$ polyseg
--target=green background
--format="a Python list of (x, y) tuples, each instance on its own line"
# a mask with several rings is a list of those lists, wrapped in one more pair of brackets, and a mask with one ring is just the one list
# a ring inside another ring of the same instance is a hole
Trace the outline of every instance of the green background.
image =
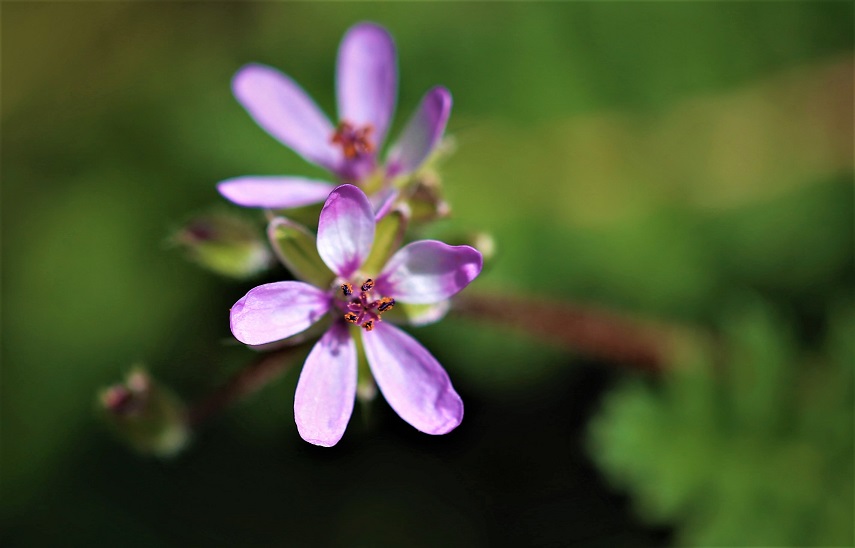
[[(852, 325), (853, 267), (852, 104), (853, 6), (850, 2), (639, 3), (198, 3), (2, 2), (2, 450), (0, 514), (3, 546), (101, 545), (486, 545), (852, 544), (852, 355), (842, 348)], [(429, 86), (443, 83), (455, 97), (448, 130), (459, 147), (441, 171), (454, 216), (434, 229), (442, 235), (481, 229), (494, 236), (498, 252), (472, 289), (607, 306), (619, 312), (696, 329), (751, 351), (732, 362), (761, 372), (748, 381), (674, 375), (652, 381), (629, 369), (536, 343), (519, 334), (454, 318), (413, 332), (444, 364), (467, 406), (463, 426), (441, 439), (421, 435), (397, 418), (381, 398), (366, 411), (358, 408), (340, 445), (330, 451), (300, 441), (292, 417), (296, 369), (203, 427), (188, 452), (167, 462), (136, 455), (112, 439), (95, 412), (95, 394), (140, 361), (190, 401), (214, 389), (253, 355), (230, 339), (227, 309), (253, 285), (286, 276), (283, 271), (243, 283), (222, 279), (191, 264), (167, 244), (169, 235), (194, 213), (229, 208), (214, 190), (216, 181), (245, 173), (324, 175), (261, 131), (230, 95), (229, 79), (243, 63), (260, 62), (278, 67), (299, 82), (328, 114), (334, 112), (334, 64), (337, 45), (346, 28), (365, 19), (388, 27), (399, 47), (400, 89), (393, 137)], [(797, 447), (778, 475), (756, 475), (781, 446)], [(728, 455), (751, 455), (707, 485), (697, 481)], [(773, 427), (799, 422), (784, 413), (813, 413), (802, 429)], [(778, 526), (796, 515), (811, 523), (791, 531)], [(751, 449), (729, 451), (734, 439), (746, 440)], [(830, 381), (802, 382), (804, 372)], [(688, 417), (667, 429), (665, 417)], [(708, 396), (719, 403), (692, 406)], [(804, 402), (801, 386), (815, 387)]]

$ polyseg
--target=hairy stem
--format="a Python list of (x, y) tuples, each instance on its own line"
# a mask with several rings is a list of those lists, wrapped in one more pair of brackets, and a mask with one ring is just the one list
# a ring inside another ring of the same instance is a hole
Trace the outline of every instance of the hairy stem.
[(469, 294), (455, 298), (453, 311), (459, 317), (513, 329), (539, 340), (590, 356), (652, 372), (658, 372), (668, 366), (668, 359), (671, 355), (675, 330), (629, 319), (612, 312), (593, 307), (551, 302), (528, 298), (503, 295)]
[[(556, 303), (521, 297), (476, 294), (455, 297), (453, 311), (459, 317), (516, 330), (539, 340), (598, 358), (652, 372), (658, 372), (667, 367), (676, 330), (632, 320), (604, 309), (567, 303)], [(188, 411), (188, 423), (194, 427), (236, 402), (257, 391), (282, 374), (300, 358), (315, 340), (286, 347), (262, 354), (239, 371), (218, 389), (195, 404)]]
[(194, 427), (198, 425), (230, 405), (259, 390), (278, 377), (294, 364), (307, 348), (310, 343), (304, 343), (298, 345), (285, 347), (274, 351), (261, 354), (229, 379), (225, 384), (190, 407), (187, 415), (190, 426)]

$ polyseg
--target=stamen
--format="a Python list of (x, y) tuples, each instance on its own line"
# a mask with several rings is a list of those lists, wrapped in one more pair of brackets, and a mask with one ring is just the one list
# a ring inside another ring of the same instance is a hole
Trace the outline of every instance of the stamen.
[(365, 154), (369, 154), (374, 151), (374, 146), (369, 137), (373, 130), (372, 126), (368, 125), (358, 128), (346, 121), (340, 122), (331, 138), (331, 142), (341, 146), (346, 159), (352, 159)]
[(395, 304), (395, 300), (389, 297), (385, 297), (380, 299), (378, 307), (378, 312), (382, 313), (392, 309)]
[(359, 295), (354, 294), (354, 288), (351, 282), (343, 282), (339, 286), (345, 298), (339, 302), (345, 321), (360, 326), (367, 331), (371, 331), (375, 328), (376, 322), (382, 321), (382, 314), (392, 309), (395, 305), (395, 298), (378, 295), (373, 299), (370, 293), (375, 287), (374, 279), (368, 278), (359, 286)]
[(351, 312), (344, 315), (344, 319), (350, 323), (357, 323), (359, 318), (357, 314)]

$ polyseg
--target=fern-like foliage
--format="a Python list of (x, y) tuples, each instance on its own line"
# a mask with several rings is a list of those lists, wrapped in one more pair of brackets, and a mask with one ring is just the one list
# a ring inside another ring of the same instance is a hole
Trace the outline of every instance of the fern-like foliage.
[(640, 515), (652, 523), (675, 525), (679, 545), (728, 546), (853, 546), (853, 534), (853, 383), (855, 371), (855, 313), (831, 315), (829, 335), (821, 351), (811, 353), (799, 348), (787, 326), (768, 311), (758, 306), (738, 314), (724, 328), (718, 351), (676, 365), (659, 381), (630, 380), (610, 393), (590, 427), (589, 440), (592, 455), (608, 479), (617, 487), (629, 492)]

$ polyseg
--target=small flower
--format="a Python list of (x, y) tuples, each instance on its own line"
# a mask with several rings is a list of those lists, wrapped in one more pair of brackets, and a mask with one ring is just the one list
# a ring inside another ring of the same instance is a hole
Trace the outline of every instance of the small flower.
[[(397, 93), (397, 66), (395, 46), (391, 37), (383, 27), (369, 23), (361, 23), (348, 30), (340, 45), (337, 64), (337, 97), (339, 121), (335, 127), (307, 94), (289, 77), (268, 66), (253, 64), (243, 67), (233, 79), (233, 91), (237, 99), (264, 130), (307, 160), (328, 170), (341, 181), (364, 186), (368, 179), (378, 175), (378, 158), (394, 113)], [(405, 176), (418, 169), (441, 139), (450, 113), (451, 95), (444, 87), (435, 87), (428, 91), (397, 142), (388, 151), (385, 164), (379, 171), (381, 182), (376, 207), (390, 204), (396, 194), (389, 184), (393, 178)], [(242, 176), (218, 183), (218, 191), (230, 201), (240, 206), (279, 209), (298, 207), (323, 201), (335, 186), (328, 182), (292, 176)]]
[(295, 419), (301, 436), (309, 443), (330, 447), (340, 440), (351, 415), (357, 390), (357, 346), (352, 337), (357, 327), (370, 369), (381, 392), (398, 415), (420, 431), (430, 434), (444, 434), (458, 426), (462, 419), (463, 405), (443, 368), (429, 352), (407, 333), (382, 319), (398, 303), (426, 304), (442, 302), (460, 291), (479, 275), (482, 267), (481, 253), (468, 246), (449, 246), (439, 241), (425, 240), (413, 242), (398, 250), (377, 273), (361, 271), (372, 248), (375, 234), (375, 219), (367, 196), (354, 185), (341, 185), (328, 196), (320, 215), (317, 239), (317, 250), (322, 260), (337, 276), (330, 286), (320, 288), (303, 282), (289, 281), (266, 284), (252, 289), (232, 307), (230, 315), (231, 331), (237, 339), (248, 345), (260, 345), (280, 340), (302, 332), (329, 314), (334, 320), (312, 349), (302, 370), (295, 394)]

